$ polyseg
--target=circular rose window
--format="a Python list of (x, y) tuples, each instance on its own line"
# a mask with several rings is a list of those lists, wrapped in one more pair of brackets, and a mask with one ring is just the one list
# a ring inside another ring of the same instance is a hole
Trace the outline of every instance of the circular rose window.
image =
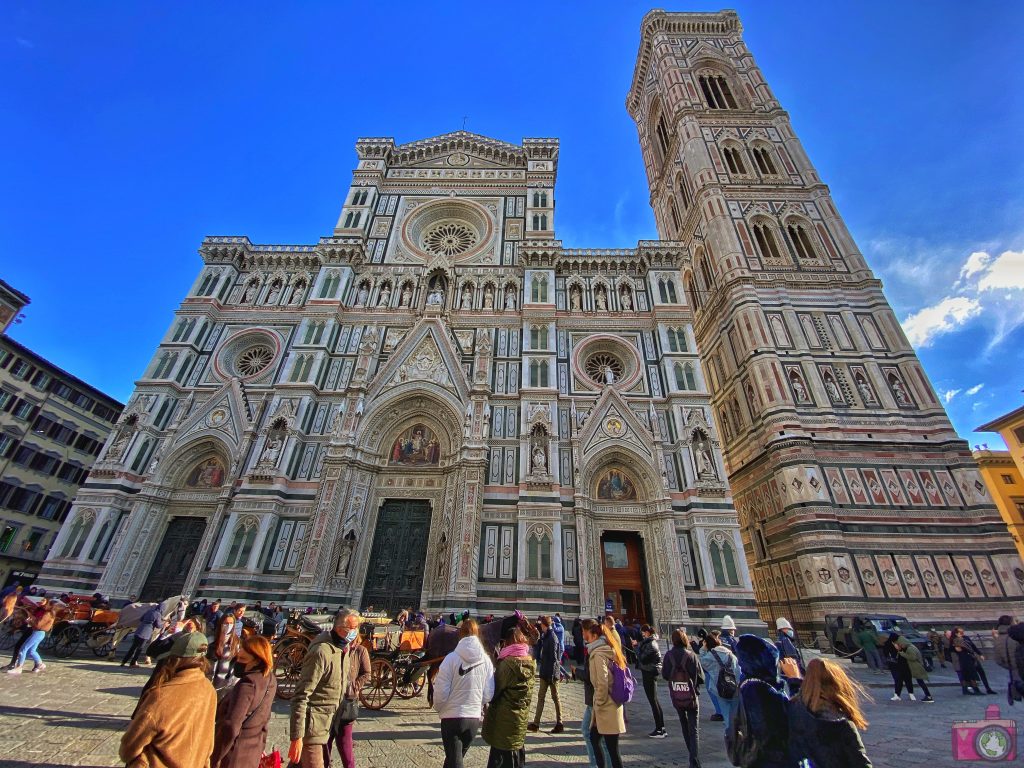
[(270, 364), (274, 357), (274, 353), (268, 346), (262, 345), (250, 347), (241, 353), (236, 360), (235, 366), (239, 374), (243, 377), (247, 378), (255, 376), (264, 371)]
[(462, 254), (476, 245), (478, 239), (476, 233), (462, 222), (444, 222), (428, 230), (423, 237), (423, 250), (437, 254), (451, 256)]
[(594, 382), (601, 385), (608, 384), (613, 384), (622, 378), (624, 371), (624, 364), (614, 355), (605, 351), (597, 351), (588, 356), (584, 364), (584, 369), (588, 377)]
[(577, 380), (586, 387), (596, 390), (609, 386), (622, 390), (627, 390), (636, 385), (642, 376), (643, 368), (637, 348), (625, 338), (608, 334), (597, 334), (576, 342), (573, 354), (574, 369)]

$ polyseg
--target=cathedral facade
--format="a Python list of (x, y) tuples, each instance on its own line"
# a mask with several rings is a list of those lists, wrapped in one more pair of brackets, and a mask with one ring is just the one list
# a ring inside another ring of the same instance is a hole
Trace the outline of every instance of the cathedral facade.
[[(932, 616), (987, 614), (1023, 593), (1024, 571), (965, 445), (958, 439), (880, 290), (743, 43), (736, 14), (653, 14), (646, 16), (628, 109), (637, 122), (661, 239), (626, 249), (568, 249), (556, 236), (557, 139), (536, 138), (514, 145), (463, 131), (401, 145), (385, 137), (358, 140), (356, 169), (333, 234), (306, 245), (258, 245), (238, 236), (205, 238), (201, 269), (83, 488), (53, 551), (81, 555), (50, 557), (41, 580), (49, 586), (152, 599), (180, 592), (215, 598), (448, 611), (606, 613), (667, 626), (710, 624), (728, 612), (744, 627), (784, 614), (810, 627), (826, 613), (858, 610)], [(91, 546), (103, 534), (111, 546)]]

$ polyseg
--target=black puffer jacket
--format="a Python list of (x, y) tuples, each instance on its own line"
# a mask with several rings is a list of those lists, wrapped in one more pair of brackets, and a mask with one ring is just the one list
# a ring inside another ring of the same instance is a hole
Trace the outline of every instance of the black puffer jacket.
[(796, 697), (788, 705), (789, 761), (790, 766), (798, 766), (805, 759), (816, 768), (872, 768), (856, 727), (846, 718), (835, 712), (813, 713)]
[(641, 672), (650, 675), (657, 675), (661, 673), (662, 669), (662, 656), (656, 636), (651, 636), (642, 639), (637, 648), (637, 653), (638, 661)]

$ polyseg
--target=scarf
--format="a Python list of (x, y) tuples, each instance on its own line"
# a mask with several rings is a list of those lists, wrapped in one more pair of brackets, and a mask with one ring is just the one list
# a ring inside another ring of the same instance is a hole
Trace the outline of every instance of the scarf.
[(498, 657), (499, 661), (511, 657), (529, 657), (530, 653), (529, 646), (525, 643), (513, 643), (502, 648), (499, 652)]
[(586, 644), (589, 652), (591, 653), (603, 644), (607, 644), (607, 643), (604, 637), (599, 637), (598, 639), (592, 642)]

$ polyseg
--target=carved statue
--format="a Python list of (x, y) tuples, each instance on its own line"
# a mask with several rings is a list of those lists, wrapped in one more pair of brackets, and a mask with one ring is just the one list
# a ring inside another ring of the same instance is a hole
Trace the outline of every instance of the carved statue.
[(876, 399), (870, 387), (867, 382), (862, 376), (858, 375), (856, 379), (857, 388), (866, 404), (872, 404), (876, 402)]
[(259, 463), (260, 466), (275, 467), (279, 458), (282, 446), (282, 440), (277, 436), (273, 436), (268, 441), (263, 450)]
[(484, 303), (483, 308), (486, 310), (493, 310), (494, 306), (494, 291), (492, 286), (488, 285), (485, 290), (484, 297)]
[(348, 576), (348, 574), (354, 550), (355, 538), (345, 538), (342, 541), (337, 564), (336, 573), (342, 576)]
[(389, 284), (385, 284), (381, 291), (381, 293), (378, 302), (378, 308), (385, 308), (389, 306), (392, 291)]
[(400, 307), (409, 307), (411, 303), (412, 291), (408, 284), (406, 284), (403, 289), (401, 294), (400, 301)]
[(106, 460), (114, 461), (121, 458), (135, 431), (135, 425), (126, 421), (118, 430), (117, 434), (108, 451), (106, 456)]
[(240, 299), (240, 303), (244, 304), (249, 303), (254, 299), (253, 294), (259, 283), (255, 280), (251, 280), (246, 286)]
[(606, 385), (614, 384), (616, 378), (614, 370), (612, 369), (610, 365), (605, 365), (603, 368), (603, 374)]
[(368, 298), (368, 290), (367, 286), (364, 282), (360, 287), (357, 295), (355, 305), (358, 306), (365, 306), (366, 302)]
[(578, 286), (573, 286), (570, 292), (570, 309), (573, 311), (581, 311), (581, 292)]
[(292, 290), (289, 302), (292, 305), (296, 305), (300, 303), (302, 298), (302, 294), (305, 287), (305, 283), (301, 282), (296, 283)]
[(532, 458), (532, 467), (535, 474), (544, 474), (546, 471), (546, 457), (542, 448), (539, 444), (535, 444), (533, 449)]
[(632, 301), (630, 289), (626, 288), (621, 292), (621, 303), (622, 309), (628, 311), (632, 309)]
[(796, 397), (798, 402), (807, 402), (809, 399), (807, 390), (802, 380), (799, 376), (795, 375), (790, 377)]
[(607, 299), (604, 287), (600, 285), (595, 294), (595, 306), (598, 311), (607, 311)]
[(823, 376), (826, 389), (831, 399), (835, 402), (841, 402), (843, 399), (842, 395), (834, 379), (829, 375)]
[(427, 305), (434, 306), (438, 306), (443, 305), (444, 299), (444, 291), (438, 286), (437, 286), (431, 290), (427, 298)]
[(695, 450), (697, 461), (698, 475), (705, 477), (717, 477), (717, 473), (715, 467), (713, 457), (710, 448), (705, 440), (701, 439), (695, 445)]
[(273, 281), (265, 302), (267, 305), (276, 304), (280, 296), (283, 287), (280, 279), (278, 279)]
[(516, 308), (515, 299), (515, 293), (513, 288), (510, 286), (506, 289), (505, 298), (505, 310), (513, 310)]
[(892, 376), (890, 381), (896, 401), (901, 406), (907, 406), (911, 404), (911, 401), (903, 383), (899, 378)]
[(470, 287), (467, 285), (463, 287), (460, 306), (464, 310), (472, 309), (472, 293)]

